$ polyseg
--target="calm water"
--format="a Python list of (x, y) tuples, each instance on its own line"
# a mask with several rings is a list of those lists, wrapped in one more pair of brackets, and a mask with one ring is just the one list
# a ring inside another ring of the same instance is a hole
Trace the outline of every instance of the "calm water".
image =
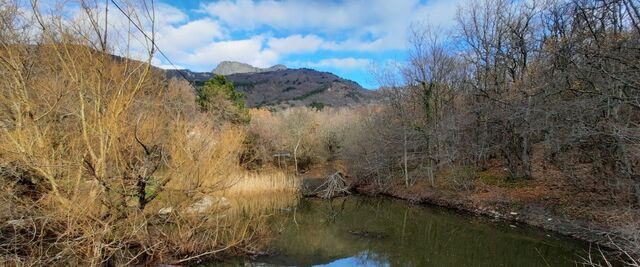
[(274, 230), (278, 233), (272, 245), (273, 255), (256, 259), (252, 262), (257, 265), (314, 266), (523, 266), (576, 266), (576, 261), (580, 261), (579, 255), (584, 255), (586, 248), (580, 243), (537, 230), (520, 227), (514, 227), (502, 222), (493, 222), (486, 219), (464, 215), (442, 209), (412, 205), (402, 201), (385, 198), (349, 197), (330, 201), (302, 199), (295, 207), (284, 210), (272, 219)]

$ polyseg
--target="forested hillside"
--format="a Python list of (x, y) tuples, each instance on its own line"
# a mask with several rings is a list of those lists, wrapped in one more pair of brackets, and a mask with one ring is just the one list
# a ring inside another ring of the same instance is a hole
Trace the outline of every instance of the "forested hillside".
[[(274, 110), (281, 110), (286, 108), (303, 106), (316, 108), (353, 106), (371, 103), (380, 99), (380, 95), (374, 91), (365, 89), (355, 82), (341, 78), (332, 73), (319, 71), (311, 69), (288, 69), (283, 66), (257, 70), (249, 65), (236, 70), (227, 63), (222, 62), (223, 73), (231, 73), (224, 76), (233, 83), (237, 90), (245, 95), (245, 99), (249, 107), (262, 107)], [(194, 72), (187, 70), (167, 70), (167, 76), (173, 78), (185, 78), (197, 87), (215, 76), (214, 72)]]

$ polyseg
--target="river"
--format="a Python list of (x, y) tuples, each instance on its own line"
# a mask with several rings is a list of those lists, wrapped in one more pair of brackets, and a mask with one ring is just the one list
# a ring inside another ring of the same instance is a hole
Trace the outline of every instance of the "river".
[(537, 267), (542, 266), (575, 266), (588, 251), (588, 247), (583, 243), (548, 232), (522, 225), (513, 225), (503, 221), (494, 221), (486, 218), (463, 214), (441, 208), (415, 205), (399, 200), (377, 197), (351, 196), (330, 201), (317, 199), (303, 199), (288, 207), (282, 208), (269, 222), (275, 233), (270, 255), (233, 263), (228, 265), (289, 266), (491, 266)]

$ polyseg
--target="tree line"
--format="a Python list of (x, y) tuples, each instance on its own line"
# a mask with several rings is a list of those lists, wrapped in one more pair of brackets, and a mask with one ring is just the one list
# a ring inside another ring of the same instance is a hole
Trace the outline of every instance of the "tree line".
[(405, 179), (410, 183), (409, 169), (423, 168), (431, 180), (438, 169), (452, 164), (473, 165), (484, 168), (490, 159), (497, 158), (503, 160), (512, 178), (526, 178), (532, 175), (532, 153), (534, 146), (542, 147), (548, 160), (570, 173), (578, 172), (574, 168), (582, 163), (590, 165), (589, 176), (606, 184), (612, 196), (626, 195), (628, 203), (637, 203), (640, 198), (638, 183), (638, 96), (640, 85), (640, 23), (638, 3), (634, 1), (513, 1), (492, 0), (475, 2), (458, 10), (455, 30), (449, 32), (427, 25), (414, 25), (410, 31), (408, 60), (393, 66), (381, 66), (375, 73), (385, 92), (388, 111), (386, 121), (393, 121), (395, 147)]

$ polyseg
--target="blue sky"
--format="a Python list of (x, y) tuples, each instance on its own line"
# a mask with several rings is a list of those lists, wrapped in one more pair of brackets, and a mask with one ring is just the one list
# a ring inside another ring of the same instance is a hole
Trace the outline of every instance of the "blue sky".
[[(446, 28), (453, 26), (456, 9), (465, 0), (392, 0), (318, 1), (259, 1), (255, 0), (207, 1), (160, 0), (156, 11), (159, 18), (157, 30), (158, 44), (177, 67), (200, 71), (211, 71), (220, 61), (229, 60), (242, 62), (261, 67), (283, 64), (291, 68), (307, 67), (335, 73), (342, 77), (353, 80), (368, 88), (378, 87), (368, 73), (371, 64), (380, 64), (391, 60), (400, 61), (405, 59), (406, 31), (412, 23), (430, 23)], [(169, 68), (173, 67), (161, 57), (155, 57), (154, 65)]]

